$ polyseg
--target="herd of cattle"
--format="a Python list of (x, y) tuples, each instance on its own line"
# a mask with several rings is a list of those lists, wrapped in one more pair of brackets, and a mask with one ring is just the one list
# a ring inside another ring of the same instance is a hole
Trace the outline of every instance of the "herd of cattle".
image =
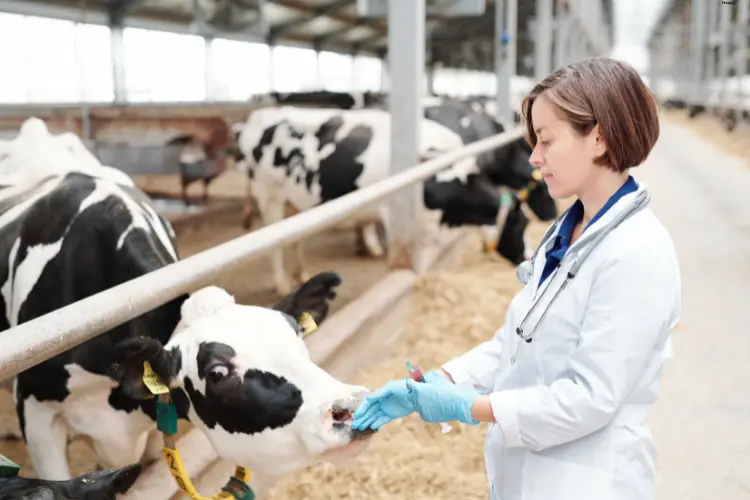
[[(325, 92), (265, 96), (263, 103), (278, 105), (261, 107), (251, 113), (248, 121), (237, 126), (236, 139), (239, 146), (239, 166), (248, 174), (250, 194), (265, 226), (281, 220), (290, 212), (299, 212), (385, 179), (390, 173), (390, 115), (383, 100), (374, 95), (356, 98)], [(529, 162), (530, 150), (525, 141), (519, 140), (506, 146), (459, 162), (422, 184), (425, 213), (437, 213), (440, 224), (450, 227), (477, 226), (484, 230), (486, 244), (515, 265), (531, 254), (524, 235), (529, 220), (523, 209), (525, 204), (539, 220), (550, 221), (557, 217), (557, 208), (538, 172)], [(424, 159), (503, 132), (504, 128), (485, 108), (489, 103), (465, 102), (454, 99), (431, 97), (424, 101), (424, 117), (421, 122), (420, 155)], [(378, 224), (388, 228), (386, 204), (357, 214), (348, 222), (361, 230), (360, 238), (370, 255), (377, 257), (384, 253), (377, 231)], [(280, 250), (271, 255), (274, 286), (278, 295), (288, 293), (291, 289)], [(301, 244), (297, 244), (295, 274), (298, 282), (304, 281), (306, 274)], [(311, 107), (289, 106), (290, 102)], [(356, 109), (342, 109), (362, 105)]]
[[(333, 271), (306, 278), (303, 270), (297, 274), (301, 284), (294, 290), (288, 285), (279, 253), (272, 258), (278, 303), (270, 308), (237, 304), (222, 288), (210, 287), (182, 296), (24, 372), (11, 381), (21, 431), (38, 479), (0, 479), (0, 494), (27, 498), (65, 498), (60, 491), (93, 491), (91, 498), (114, 498), (114, 493), (129, 489), (141, 469), (132, 464), (148, 464), (159, 458), (164, 439), (157, 428), (155, 402), (142, 379), (145, 361), (169, 387), (179, 415), (206, 433), (219, 458), (251, 468), (255, 489), (320, 460), (331, 460), (345, 451), (357, 453), (372, 433), (351, 429), (351, 416), (367, 389), (338, 381), (310, 360), (297, 318), (308, 311), (320, 325), (342, 279)], [(127, 175), (116, 169), (101, 165), (74, 134), (51, 135), (43, 122), (32, 117), (21, 126), (17, 138), (0, 143), (0, 300), (6, 314), (0, 316), (0, 330), (5, 330), (179, 260), (174, 231)], [(237, 158), (265, 225), (282, 219), (289, 207), (300, 212), (383, 179), (388, 175), (390, 120), (385, 109), (302, 108), (284, 106), (256, 109), (237, 133)], [(448, 226), (477, 226), (496, 233), (491, 242), (506, 259), (517, 263), (530, 253), (523, 236), (528, 221), (523, 205), (545, 222), (557, 216), (557, 207), (528, 160), (530, 151), (522, 140), (494, 151), (465, 159), (423, 184), (424, 206)], [(484, 110), (456, 100), (441, 99), (425, 104), (421, 155), (426, 158), (503, 131), (503, 127)], [(87, 439), (103, 468), (121, 470), (92, 477), (72, 479), (66, 450), (70, 439)], [(381, 206), (372, 213), (357, 214), (365, 245), (374, 256), (383, 252), (375, 227), (390, 216)]]

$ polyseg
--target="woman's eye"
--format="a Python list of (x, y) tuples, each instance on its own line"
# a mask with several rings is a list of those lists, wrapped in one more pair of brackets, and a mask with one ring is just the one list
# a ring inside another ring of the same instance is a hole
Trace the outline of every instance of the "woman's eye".
[(224, 365), (216, 365), (209, 370), (208, 374), (208, 378), (212, 380), (212, 381), (216, 381), (221, 379), (229, 373), (229, 368)]

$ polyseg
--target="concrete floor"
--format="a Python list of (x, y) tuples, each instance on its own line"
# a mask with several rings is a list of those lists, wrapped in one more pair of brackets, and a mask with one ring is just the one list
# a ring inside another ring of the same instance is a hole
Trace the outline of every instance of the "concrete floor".
[(674, 357), (665, 367), (661, 396), (649, 418), (658, 447), (657, 500), (750, 499), (750, 173), (749, 162), (728, 155), (693, 132), (663, 122), (661, 137), (647, 163), (634, 171), (634, 175), (649, 186), (653, 198), (652, 206), (672, 235), (679, 253), (683, 280), (683, 316), (673, 335)]

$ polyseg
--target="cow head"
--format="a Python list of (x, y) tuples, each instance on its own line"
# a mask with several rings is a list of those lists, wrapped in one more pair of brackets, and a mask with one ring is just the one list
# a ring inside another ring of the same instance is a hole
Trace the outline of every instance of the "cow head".
[[(557, 205), (549, 193), (540, 173), (529, 161), (531, 150), (525, 141), (519, 140), (497, 149), (492, 164), (484, 166), (483, 170), (495, 185), (503, 185), (519, 191), (519, 198), (526, 203), (536, 217), (543, 221), (550, 221), (555, 219), (558, 214)], [(504, 132), (504, 127), (495, 121), (496, 134)]]
[(319, 323), (325, 316), (333, 288), (341, 283), (337, 273), (320, 273), (271, 308), (237, 304), (227, 292), (216, 287), (205, 288), (193, 294), (182, 306), (182, 319), (170, 341), (165, 346), (149, 338), (130, 339), (119, 346), (117, 376), (126, 393), (134, 397), (145, 398), (150, 396), (142, 380), (144, 361), (148, 361), (159, 378), (174, 391), (183, 391), (189, 403), (188, 415), (193, 424), (204, 431), (220, 457), (266, 474), (281, 475), (300, 469), (320, 459), (331, 459), (342, 453), (353, 453), (364, 448), (361, 444), (371, 433), (351, 429), (352, 414), (363, 400), (367, 388), (345, 384), (328, 374), (311, 360), (303, 338), (303, 329), (297, 319), (306, 311)]
[(3, 498), (34, 499), (69, 499), (92, 500), (116, 500), (119, 494), (126, 493), (132, 486), (141, 473), (141, 465), (135, 464), (118, 469), (91, 472), (72, 479), (61, 481), (44, 480), (32, 478), (15, 477), (0, 479), (0, 489)]
[(424, 203), (427, 209), (442, 211), (440, 223), (452, 227), (469, 225), (481, 227), (484, 251), (495, 251), (508, 260), (516, 265), (523, 261), (530, 253), (530, 247), (527, 243), (524, 234), (529, 220), (523, 211), (521, 195), (512, 193), (504, 189), (498, 190), (489, 178), (467, 159), (465, 165), (460, 163), (425, 182), (423, 190)]

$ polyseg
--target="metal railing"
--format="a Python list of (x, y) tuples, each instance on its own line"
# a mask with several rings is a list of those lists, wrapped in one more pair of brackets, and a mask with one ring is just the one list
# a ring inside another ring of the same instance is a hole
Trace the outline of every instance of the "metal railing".
[(356, 210), (360, 210), (418, 182), (425, 180), (463, 158), (501, 147), (522, 138), (522, 128), (516, 127), (508, 131), (470, 144), (414, 166), (405, 172), (397, 174), (375, 184), (355, 191), (314, 208), (229, 241), (26, 322), (0, 333), (0, 381), (13, 376), (168, 302), (181, 295), (212, 284), (217, 273), (230, 271), (267, 254), (278, 247), (293, 243), (333, 226), (350, 216)]

